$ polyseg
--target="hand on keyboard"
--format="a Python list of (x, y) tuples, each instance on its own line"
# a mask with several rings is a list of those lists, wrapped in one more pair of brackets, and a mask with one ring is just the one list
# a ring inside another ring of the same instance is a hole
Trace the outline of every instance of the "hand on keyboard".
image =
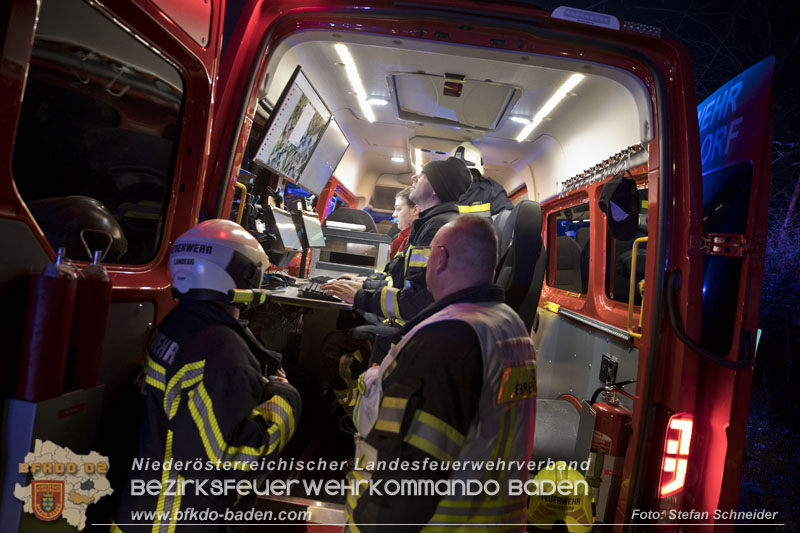
[(310, 281), (297, 292), (301, 297), (305, 298), (337, 302), (341, 302), (342, 300), (336, 296), (328, 294), (321, 289), (321, 284), (312, 280), (308, 280)]
[(337, 279), (324, 284), (321, 286), (321, 290), (338, 297), (344, 302), (352, 304), (354, 300), (356, 293), (362, 288), (363, 284), (361, 281), (345, 280)]

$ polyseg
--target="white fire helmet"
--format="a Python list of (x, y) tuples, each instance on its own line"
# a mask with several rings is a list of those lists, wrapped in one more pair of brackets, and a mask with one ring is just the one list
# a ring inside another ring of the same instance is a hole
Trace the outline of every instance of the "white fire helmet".
[(468, 141), (461, 143), (451, 151), (450, 156), (462, 160), (470, 170), (475, 169), (483, 176), (484, 172), (483, 162), (481, 152), (475, 145)]
[(267, 256), (259, 242), (239, 224), (228, 220), (212, 219), (200, 223), (177, 238), (170, 253), (169, 268), (175, 293), (179, 297), (197, 300), (229, 301), (228, 291), (235, 289), (257, 289), (261, 287), (263, 275), (269, 264)]

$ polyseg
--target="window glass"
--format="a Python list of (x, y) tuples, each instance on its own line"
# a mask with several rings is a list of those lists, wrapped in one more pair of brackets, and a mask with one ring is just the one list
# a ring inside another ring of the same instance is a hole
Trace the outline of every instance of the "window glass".
[(45, 0), (42, 4), (15, 143), (12, 164), (17, 188), (53, 248), (65, 247), (71, 260), (89, 260), (81, 241), (81, 234), (91, 250), (105, 248), (112, 239), (106, 263), (145, 264), (158, 252), (170, 193), (182, 108), (184, 86), (179, 71), (142, 43), (81, 0)]
[[(638, 189), (640, 201), (639, 226), (636, 238), (624, 241), (616, 239), (607, 231), (606, 272), (606, 295), (613, 300), (628, 303), (634, 240), (647, 235), (648, 189)], [(634, 301), (634, 305), (641, 305), (641, 294), (639, 290), (640, 282), (644, 280), (646, 253), (646, 243), (641, 243), (637, 250)]]
[(551, 231), (550, 253), (555, 255), (555, 271), (548, 272), (548, 285), (575, 293), (586, 293), (588, 289), (590, 220), (589, 213), (589, 202), (563, 209), (549, 215), (548, 220), (548, 226)]

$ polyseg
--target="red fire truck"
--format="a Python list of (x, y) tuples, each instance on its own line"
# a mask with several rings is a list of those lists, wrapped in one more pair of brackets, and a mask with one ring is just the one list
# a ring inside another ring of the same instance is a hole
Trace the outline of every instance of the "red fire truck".
[[(766, 235), (772, 126), (771, 57), (752, 66), (697, 106), (690, 58), (682, 44), (661, 37), (657, 27), (566, 7), (546, 12), (525, 4), (443, 0), (422, 3), (368, 0), (357, 5), (339, 1), (11, 0), (0, 6), (0, 117), (0, 146), (7, 164), (0, 173), (0, 292), (3, 304), (0, 335), (4, 409), (3, 531), (18, 531), (22, 503), (13, 499), (14, 466), (39, 438), (78, 450), (88, 447), (112, 458), (127, 445), (118, 438), (126, 392), (141, 368), (154, 327), (175, 305), (167, 265), (172, 242), (201, 219), (257, 217), (275, 190), (314, 196), (321, 221), (336, 203), (389, 218), (395, 197), (420, 167), (469, 141), (481, 151), (484, 174), (504, 187), (515, 206), (535, 204), (541, 212), (544, 271), (528, 323), (537, 352), (539, 413), (536, 442), (599, 460), (596, 516), (619, 529), (673, 509), (705, 513), (736, 509), (750, 396)], [(326, 162), (303, 174), (258, 153), (290, 87), (302, 75), (336, 139)], [(106, 268), (111, 284), (73, 295), (35, 276), (66, 257), (81, 269), (95, 260)], [(280, 341), (301, 368), (318, 347), (313, 333), (297, 328)], [(317, 509), (308, 523), (341, 523), (339, 504), (306, 498), (276, 503)], [(326, 437), (310, 429), (296, 447), (308, 456)], [(631, 205), (605, 204), (621, 181), (627, 183)], [(91, 218), (98, 203), (111, 214), (122, 234)], [(632, 232), (617, 232), (620, 213), (637, 217)], [(312, 274), (320, 257), (307, 254)], [(730, 529), (731, 520), (716, 520), (720, 529)], [(535, 244), (514, 241), (520, 251)]]

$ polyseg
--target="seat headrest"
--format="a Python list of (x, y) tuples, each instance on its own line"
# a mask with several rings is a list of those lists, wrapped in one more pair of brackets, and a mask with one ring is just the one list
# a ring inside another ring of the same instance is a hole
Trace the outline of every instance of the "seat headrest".
[(328, 221), (343, 222), (353, 224), (360, 224), (366, 226), (366, 232), (377, 233), (377, 227), (372, 217), (366, 212), (362, 210), (345, 207), (340, 207), (334, 211), (326, 218), (326, 222)]

